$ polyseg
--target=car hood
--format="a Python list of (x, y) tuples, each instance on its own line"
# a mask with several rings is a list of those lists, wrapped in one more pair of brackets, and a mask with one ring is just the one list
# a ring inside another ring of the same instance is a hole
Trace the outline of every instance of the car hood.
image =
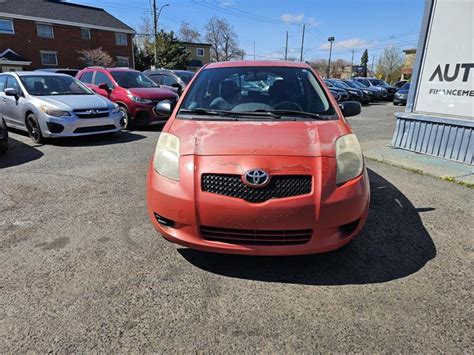
[(53, 106), (56, 108), (63, 110), (71, 110), (92, 109), (90, 108), (99, 109), (110, 109), (114, 104), (108, 99), (98, 95), (52, 95), (50, 96), (42, 96), (36, 97), (45, 103)]
[(350, 129), (337, 120), (325, 121), (251, 121), (221, 121), (213, 122), (175, 119), (168, 132), (180, 138), (180, 155), (189, 155), (217, 156), (226, 155), (269, 155), (292, 156), (335, 156), (335, 141), (339, 136), (350, 133)]
[(133, 95), (144, 99), (158, 100), (171, 99), (169, 100), (177, 99), (178, 96), (174, 93), (167, 89), (161, 88), (132, 88), (128, 89)]

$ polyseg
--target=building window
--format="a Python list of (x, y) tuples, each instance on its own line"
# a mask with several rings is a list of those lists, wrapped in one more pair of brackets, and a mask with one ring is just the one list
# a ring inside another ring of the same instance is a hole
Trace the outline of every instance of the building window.
[(204, 57), (204, 48), (196, 48), (196, 55), (199, 57)]
[(4, 19), (0, 19), (0, 33), (7, 34), (14, 34), (13, 20)]
[(120, 67), (129, 67), (129, 57), (117, 56), (117, 66)]
[(91, 39), (91, 34), (90, 29), (86, 28), (81, 28), (81, 38), (84, 39)]
[(58, 64), (57, 52), (49, 51), (40, 51), (42, 64), (44, 65), (48, 65), (57, 66)]
[(127, 46), (128, 43), (127, 38), (127, 34), (123, 33), (116, 33), (116, 44), (118, 45)]
[(41, 24), (37, 24), (37, 33), (39, 37), (48, 38), (54, 38), (54, 33), (53, 28), (51, 25)]

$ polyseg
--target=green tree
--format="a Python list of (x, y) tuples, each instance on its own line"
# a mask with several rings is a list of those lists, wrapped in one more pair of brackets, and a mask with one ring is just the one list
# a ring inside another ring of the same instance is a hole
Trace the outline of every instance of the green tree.
[(361, 66), (365, 67), (364, 68), (364, 73), (366, 77), (367, 75), (368, 68), (368, 64), (369, 58), (368, 51), (366, 48), (361, 58)]
[(164, 68), (175, 69), (186, 69), (187, 58), (189, 54), (186, 49), (178, 40), (173, 31), (169, 32), (164, 32), (166, 31), (162, 30), (158, 34), (157, 38), (158, 50), (157, 49), (158, 62), (157, 60), (158, 67)]

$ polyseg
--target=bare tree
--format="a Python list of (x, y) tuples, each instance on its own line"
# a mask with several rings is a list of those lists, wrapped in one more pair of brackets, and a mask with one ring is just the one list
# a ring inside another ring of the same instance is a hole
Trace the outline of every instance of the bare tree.
[(100, 47), (99, 48), (88, 50), (81, 50), (77, 52), (81, 55), (79, 58), (82, 61), (87, 65), (92, 66), (100, 66), (109, 67), (114, 65), (114, 61), (110, 55)]
[(336, 59), (338, 60), (334, 60), (331, 64), (331, 77), (336, 78), (340, 78), (346, 67), (351, 67), (351, 63), (343, 59)]
[(201, 37), (200, 33), (196, 30), (192, 28), (190, 24), (186, 22), (182, 22), (179, 31), (179, 38), (181, 41), (188, 42), (196, 43), (200, 41), (200, 37)]
[(319, 75), (326, 76), (328, 64), (328, 60), (326, 59), (318, 59), (311, 62), (310, 61), (310, 65)]
[(389, 80), (393, 80), (395, 75), (400, 72), (404, 59), (402, 54), (399, 48), (393, 45), (385, 48), (377, 66), (377, 72), (384, 77), (385, 81)]
[(232, 59), (237, 59), (242, 57), (242, 51), (238, 46), (238, 39), (232, 25), (228, 23), (225, 19), (214, 17), (209, 20), (209, 21), (205, 27), (206, 31), (206, 39), (211, 45), (211, 60), (216, 61), (228, 61)]

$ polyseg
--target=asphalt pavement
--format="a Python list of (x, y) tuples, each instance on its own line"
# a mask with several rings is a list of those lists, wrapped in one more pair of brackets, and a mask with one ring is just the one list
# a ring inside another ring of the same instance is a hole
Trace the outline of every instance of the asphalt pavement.
[[(0, 158), (0, 352), (158, 352), (233, 351), (253, 353), (258, 352), (422, 352), (473, 353), (473, 330), (473, 189), (368, 160), (371, 184), (371, 206), (367, 224), (362, 234), (341, 250), (325, 254), (300, 257), (257, 257), (227, 256), (197, 252), (168, 243), (155, 232), (146, 214), (145, 187), (146, 170), (159, 133), (159, 127), (122, 133), (119, 138), (101, 137), (54, 141), (42, 146), (33, 145), (25, 135), (11, 132), (10, 151)], [(365, 148), (390, 141), (395, 123), (392, 104), (379, 104), (363, 108), (363, 115), (349, 119)]]

